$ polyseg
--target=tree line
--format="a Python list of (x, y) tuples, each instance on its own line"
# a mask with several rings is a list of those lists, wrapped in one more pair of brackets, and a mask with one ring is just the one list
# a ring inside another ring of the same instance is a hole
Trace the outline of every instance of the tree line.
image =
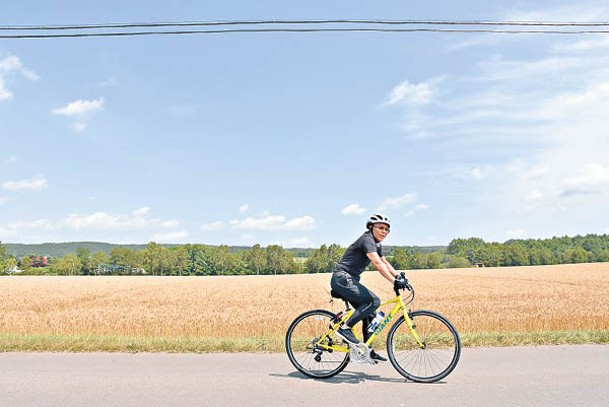
[[(39, 254), (18, 257), (8, 254), (5, 245), (0, 244), (0, 274), (47, 275), (142, 275), (175, 276), (192, 275), (203, 276), (226, 275), (268, 275), (331, 272), (346, 249), (336, 244), (323, 245), (316, 249), (305, 251), (308, 257), (296, 257), (293, 252), (278, 245), (262, 247), (258, 244), (248, 248), (235, 249), (225, 245), (215, 246), (193, 244), (165, 246), (151, 241), (141, 249), (119, 246), (113, 248), (109, 254), (102, 251), (92, 252), (88, 247), (78, 247), (74, 253), (42, 260)], [(391, 246), (385, 248), (385, 255), (396, 269), (431, 269), (446, 268), (545, 265), (609, 261), (609, 235), (589, 235), (584, 236), (562, 237), (540, 240), (510, 240), (504, 243), (488, 242), (476, 237), (453, 239), (447, 247), (426, 248)]]

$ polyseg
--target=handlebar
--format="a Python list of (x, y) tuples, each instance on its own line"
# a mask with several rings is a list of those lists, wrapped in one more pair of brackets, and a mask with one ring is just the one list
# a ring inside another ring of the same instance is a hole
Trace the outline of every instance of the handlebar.
[(411, 296), (414, 297), (414, 289), (406, 277), (404, 272), (401, 272), (396, 280), (401, 280), (405, 283), (405, 287), (398, 287), (395, 283), (394, 286), (394, 291), (396, 295), (400, 295), (400, 289), (405, 290), (409, 290), (407, 291), (411, 292)]

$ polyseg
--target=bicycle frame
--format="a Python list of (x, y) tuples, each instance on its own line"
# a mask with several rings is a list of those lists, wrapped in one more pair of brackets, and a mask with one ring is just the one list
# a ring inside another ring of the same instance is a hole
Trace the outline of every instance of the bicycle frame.
[[(383, 330), (394, 318), (398, 313), (402, 312), (409, 331), (421, 349), (425, 348), (425, 344), (420, 338), (416, 330), (416, 328), (409, 314), (410, 313), (403, 301), (401, 294), (398, 292), (395, 298), (382, 303), (379, 307), (388, 306), (386, 305), (394, 304), (393, 308), (385, 317), (365, 343), (365, 345), (369, 347)], [(337, 331), (340, 326), (350, 318), (354, 311), (353, 309), (347, 309), (341, 316), (340, 320), (336, 321), (324, 335), (317, 341), (316, 346), (323, 349), (348, 353), (350, 351), (347, 346), (335, 345), (334, 344), (326, 345), (323, 343), (328, 336)]]

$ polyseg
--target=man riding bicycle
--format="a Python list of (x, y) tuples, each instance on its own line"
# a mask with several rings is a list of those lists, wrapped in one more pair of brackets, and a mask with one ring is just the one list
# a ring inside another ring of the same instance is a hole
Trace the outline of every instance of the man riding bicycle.
[[(384, 277), (396, 287), (405, 288), (406, 281), (397, 278), (398, 274), (382, 253), (382, 243), (390, 232), (390, 219), (382, 214), (372, 214), (366, 224), (367, 231), (348, 247), (341, 259), (334, 269), (331, 281), (331, 289), (350, 303), (355, 309), (354, 313), (338, 331), (337, 335), (354, 346), (360, 343), (352, 331), (353, 326), (362, 320), (363, 326), (363, 342), (365, 343), (371, 334), (367, 331), (369, 325), (376, 315), (375, 311), (381, 304), (380, 298), (360, 282), (361, 274), (371, 262), (379, 272)], [(378, 361), (386, 361), (387, 359), (372, 350), (370, 354), (371, 358)]]

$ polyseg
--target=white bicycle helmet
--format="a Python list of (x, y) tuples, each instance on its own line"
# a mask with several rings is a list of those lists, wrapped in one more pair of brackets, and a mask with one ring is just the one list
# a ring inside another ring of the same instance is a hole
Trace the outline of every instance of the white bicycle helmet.
[(371, 215), (368, 220), (366, 224), (366, 228), (368, 229), (373, 225), (379, 223), (383, 223), (387, 225), (389, 227), (391, 226), (390, 221), (390, 220), (387, 216), (380, 214), (376, 213), (372, 215)]

